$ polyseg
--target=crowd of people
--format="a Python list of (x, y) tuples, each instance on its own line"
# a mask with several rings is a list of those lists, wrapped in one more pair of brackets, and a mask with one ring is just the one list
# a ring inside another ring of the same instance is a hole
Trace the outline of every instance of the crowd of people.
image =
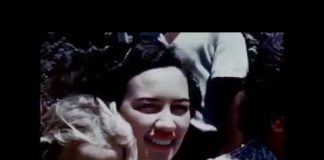
[(43, 45), (41, 47), (41, 125), (41, 159), (46, 160), (138, 160), (217, 159), (260, 160), (284, 160), (284, 144), (285, 94), (284, 81), (282, 77), (283, 52), (282, 33), (198, 32), (124, 32), (95, 34), (86, 34), (56, 33), (51, 32), (46, 34)]

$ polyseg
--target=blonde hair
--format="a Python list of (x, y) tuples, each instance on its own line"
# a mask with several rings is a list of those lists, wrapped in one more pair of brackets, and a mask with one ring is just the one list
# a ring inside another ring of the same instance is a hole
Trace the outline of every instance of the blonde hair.
[(45, 124), (45, 128), (41, 138), (41, 143), (50, 143), (57, 142), (62, 146), (72, 141), (84, 142), (101, 147), (111, 147), (111, 143), (116, 143), (122, 146), (126, 152), (126, 160), (135, 160), (137, 157), (137, 150), (136, 141), (131, 127), (116, 110), (116, 103), (110, 103), (109, 107), (101, 100), (90, 95), (73, 95), (75, 96), (70, 96), (63, 99), (54, 104), (50, 110), (42, 117), (42, 120)]

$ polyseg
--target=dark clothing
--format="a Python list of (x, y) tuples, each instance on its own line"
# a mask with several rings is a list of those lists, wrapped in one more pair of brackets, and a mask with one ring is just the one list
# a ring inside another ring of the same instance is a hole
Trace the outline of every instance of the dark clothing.
[(249, 160), (277, 160), (277, 158), (271, 150), (267, 146), (262, 144), (258, 144), (255, 140), (253, 140), (249, 142), (244, 146), (242, 147), (237, 149), (230, 153), (231, 157), (233, 157), (233, 159), (244, 160), (248, 159)]

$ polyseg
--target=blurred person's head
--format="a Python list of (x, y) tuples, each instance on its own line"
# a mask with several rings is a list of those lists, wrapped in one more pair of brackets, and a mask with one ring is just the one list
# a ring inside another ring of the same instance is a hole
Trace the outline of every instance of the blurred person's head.
[(46, 127), (42, 134), (41, 141), (42, 144), (47, 144), (46, 146), (47, 152), (43, 155), (43, 159), (50, 160), (50, 159), (57, 160), (123, 160), (133, 160), (137, 158), (137, 154), (136, 141), (134, 137), (130, 126), (117, 112), (115, 104), (112, 103), (109, 108), (98, 98), (96, 98), (90, 95), (76, 95), (64, 98), (54, 104), (48, 112), (42, 118)]
[(274, 80), (272, 81), (257, 82), (252, 85), (249, 85), (245, 91), (245, 100), (242, 102), (240, 119), (242, 132), (245, 140), (248, 141), (254, 138), (258, 143), (267, 145), (272, 149), (277, 156), (282, 156), (284, 152), (284, 122), (286, 103), (285, 103), (283, 86), (281, 86), (279, 81)]

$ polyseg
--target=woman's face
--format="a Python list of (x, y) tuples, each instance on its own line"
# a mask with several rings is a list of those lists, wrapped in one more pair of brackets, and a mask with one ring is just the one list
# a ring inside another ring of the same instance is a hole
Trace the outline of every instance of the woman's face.
[(171, 159), (176, 153), (179, 148), (188, 129), (190, 121), (189, 100), (189, 92), (187, 80), (183, 73), (177, 67), (164, 67), (149, 70), (141, 73), (133, 77), (128, 83), (126, 94), (120, 108), (120, 112), (131, 125), (133, 129), (137, 141), (139, 156), (139, 160), (162, 160)]

